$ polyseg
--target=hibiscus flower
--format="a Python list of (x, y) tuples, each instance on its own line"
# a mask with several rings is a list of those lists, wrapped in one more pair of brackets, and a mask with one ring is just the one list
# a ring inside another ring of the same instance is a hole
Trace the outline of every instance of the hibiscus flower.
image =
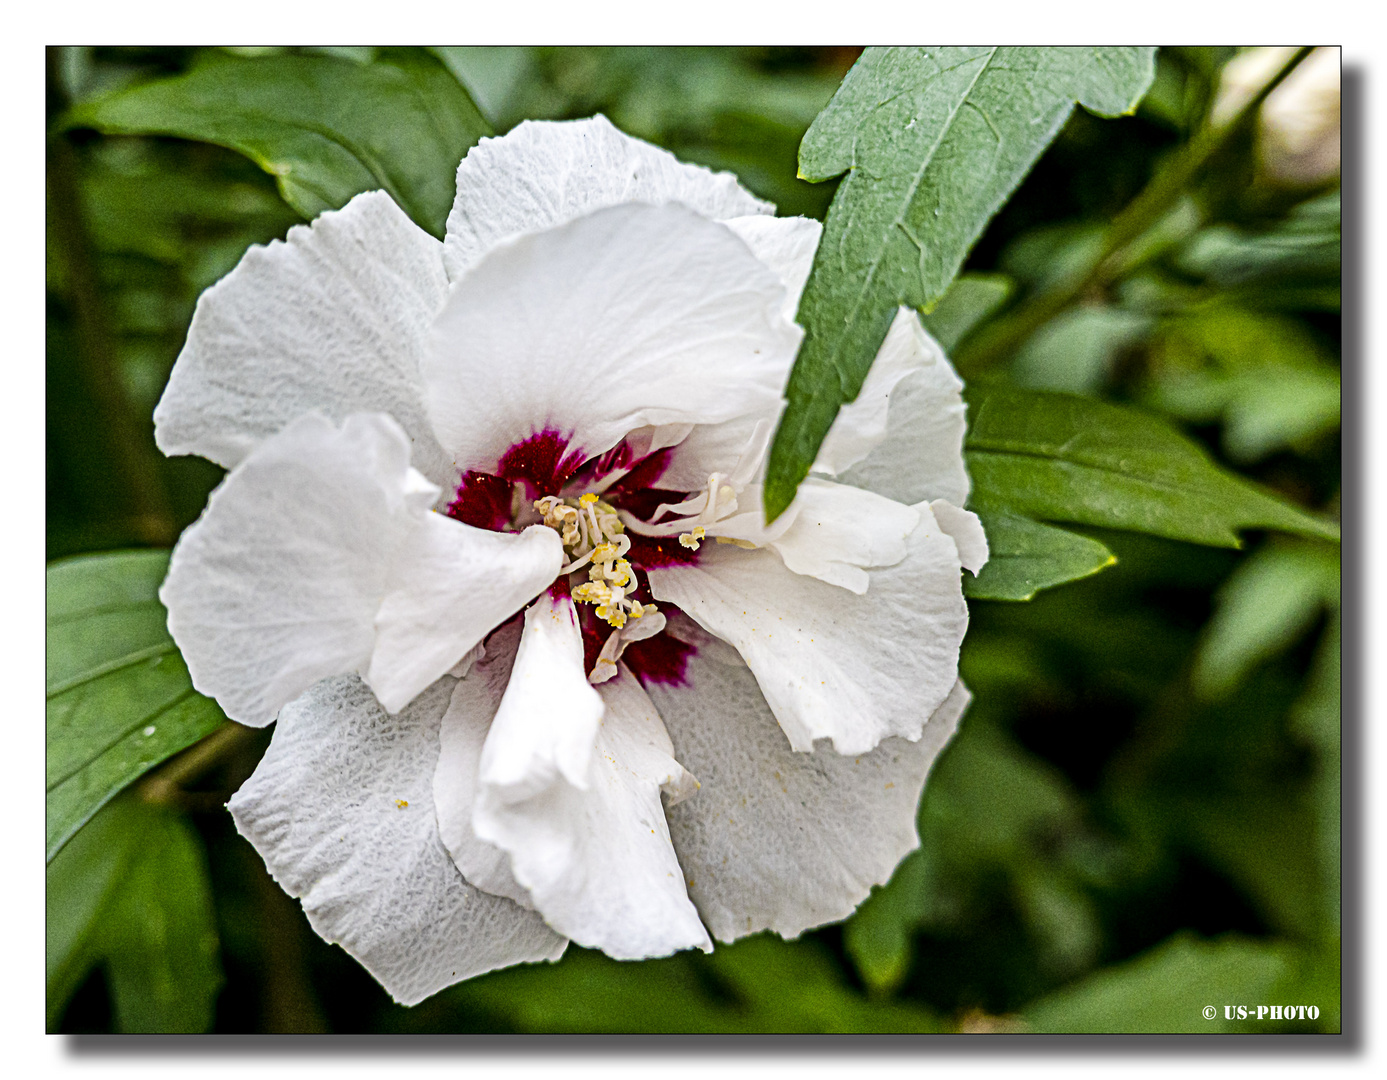
[(404, 1004), (497, 966), (560, 957), (569, 939), (619, 958), (653, 957), (769, 929), (788, 937), (847, 915), (916, 846), (915, 811), (927, 772), (967, 705), (956, 663), (967, 620), (959, 567), (980, 568), (987, 544), (966, 500), (960, 382), (912, 313), (900, 311), (860, 397), (842, 411), (794, 505), (769, 527), (761, 514), (760, 476), (801, 331), (792, 319), (820, 234), (817, 221), (780, 217), (736, 182), (624, 135), (603, 119), (527, 124), (475, 147), (462, 162), (444, 243), (421, 231), (384, 192), (367, 193), (246, 257), (203, 296), (155, 417), (157, 443), (168, 454), (201, 454), (230, 470), (200, 519), (179, 540), (161, 596), (195, 685), (244, 725), (278, 724), (264, 760), (228, 805), (238, 826), (325, 940), (340, 943)]

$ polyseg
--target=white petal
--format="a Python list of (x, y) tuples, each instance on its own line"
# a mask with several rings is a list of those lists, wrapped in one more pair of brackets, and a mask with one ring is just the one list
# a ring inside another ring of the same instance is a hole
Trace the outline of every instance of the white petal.
[(784, 369), (796, 350), (802, 333), (781, 314), (783, 286), (730, 231), (682, 206), (630, 204), (596, 212), (546, 232), (523, 237), (492, 252), (456, 284), (438, 321), (423, 368), (435, 430), (460, 467), (495, 473), (506, 452), (533, 434), (554, 433), (578, 460), (601, 453), (638, 427), (721, 421), (770, 407), (779, 396), (766, 374)]
[[(598, 687), (606, 710), (596, 737), (588, 790), (581, 790), (559, 777), (546, 789), (523, 801), (507, 802), (484, 782), (475, 803), (473, 826), (478, 836), (510, 853), (512, 872), (550, 926), (586, 947), (599, 948), (618, 960), (667, 955), (685, 947), (712, 948), (686, 891), (683, 876), (672, 848), (661, 802), (661, 789), (683, 796), (694, 783), (673, 757), (668, 737), (647, 695), (624, 667), (618, 677)], [(486, 744), (498, 737), (499, 713)]]
[(809, 274), (822, 231), (821, 223), (813, 219), (801, 217), (774, 217), (754, 215), (729, 219), (725, 224), (740, 237), (760, 260), (774, 270), (786, 288), (784, 311), (787, 317), (794, 320), (805, 283)]
[(474, 528), (433, 512), (423, 513), (395, 556), (383, 601), (375, 618), (376, 641), (366, 678), (387, 710), (395, 711), (449, 669), (490, 631), (552, 582), (564, 559), (561, 540), (554, 530), (535, 524), (517, 535)]
[(468, 883), (489, 893), (510, 898), (527, 909), (535, 907), (527, 891), (513, 878), (507, 853), (477, 837), (472, 826), (472, 814), (478, 787), (479, 764), (485, 739), (508, 683), (520, 639), (521, 620), (514, 620), (496, 631), (487, 641), (487, 653), (456, 686), (439, 730), (440, 752), (432, 786), (441, 840)]
[(470, 672), (475, 664), (486, 657), (487, 653), (483, 642), (478, 642), (446, 673), (454, 678), (462, 679)]
[(775, 208), (741, 188), (734, 175), (680, 162), (669, 152), (621, 133), (602, 115), (582, 121), (525, 121), (501, 137), (484, 139), (467, 153), (457, 171), (457, 195), (446, 225), (445, 259), (450, 280), (457, 280), (495, 246), (514, 236), (551, 228), (598, 209), (630, 202), (653, 203), (679, 202), (714, 220), (747, 215), (771, 215)]
[(598, 726), (603, 716), (602, 699), (585, 678), (583, 641), (572, 599), (545, 594), (526, 610), (523, 631), (511, 675), (490, 729), (480, 761), (480, 784), (498, 801), (507, 805), (529, 799), (551, 788), (559, 780), (586, 791)]
[(848, 916), (874, 885), (887, 882), (900, 860), (918, 845), (915, 821), (920, 793), (930, 767), (955, 729), (969, 696), (960, 682), (925, 725), (920, 740), (888, 739), (861, 756), (841, 756), (824, 747), (810, 754), (792, 751), (746, 666), (734, 657), (732, 665), (718, 661), (712, 650), (701, 648), (687, 660), (683, 686), (651, 685), (649, 692), (666, 723), (677, 756), (701, 778), (697, 796), (668, 811), (670, 831), (693, 900), (713, 936), (724, 942), (768, 928), (791, 938), (810, 928)]
[(322, 214), (310, 225), (291, 228), (285, 241), (251, 248), (232, 272), (200, 296), (186, 341), (155, 413), (156, 443), (167, 454), (198, 454), (232, 469), (256, 444), (305, 412), (316, 410), (338, 421), (357, 411), (383, 411), (393, 416), (411, 436), (413, 464), (437, 484), (449, 489), (455, 478), (424, 413), (419, 363), (428, 330), (447, 293), (441, 243), (416, 226), (383, 191), (357, 195), (343, 209)]
[[(780, 400), (794, 357), (790, 356), (782, 370), (767, 373), (768, 384), (776, 396), (775, 402), (759, 412), (721, 423), (697, 425), (672, 451), (658, 483), (672, 490), (694, 490), (704, 485), (713, 471), (731, 472), (761, 420), (776, 422), (783, 404)], [(724, 223), (746, 243), (756, 257), (777, 274), (787, 290), (782, 311), (793, 322), (822, 228), (816, 220), (799, 217), (781, 218), (756, 215), (731, 219)], [(764, 446), (752, 474), (759, 475), (764, 463)]]
[[(906, 504), (922, 500), (935, 490), (967, 493), (967, 478), (961, 456), (964, 416), (959, 383), (937, 343), (923, 330), (912, 310), (900, 308), (856, 400), (842, 407), (814, 462), (813, 470), (865, 487), (879, 488), (860, 481), (852, 470), (887, 439), (890, 425), (905, 428), (906, 412), (897, 413), (895, 404), (907, 400), (905, 408), (917, 410), (920, 388), (928, 388), (930, 411), (904, 430), (905, 441), (887, 461), (906, 476), (897, 478), (881, 467), (869, 474), (873, 481), (895, 482), (896, 487), (880, 492)], [(715, 470), (728, 470), (760, 418), (778, 419), (783, 403), (774, 408), (716, 425), (700, 425), (673, 450), (660, 482), (671, 489), (683, 490), (698, 486)], [(797, 298), (814, 253), (794, 248), (808, 242), (811, 232), (785, 236), (760, 224), (753, 230), (745, 229), (754, 251), (775, 267)], [(893, 491), (915, 491), (918, 486), (927, 494), (904, 498)], [(790, 373), (787, 365), (776, 388), (782, 389)], [(742, 221), (760, 222), (767, 219), (739, 219), (727, 224), (736, 229)], [(768, 240), (781, 242), (790, 252), (778, 251)], [(758, 478), (764, 473), (764, 457), (753, 473)], [(789, 317), (794, 318), (794, 305), (787, 305)], [(774, 223), (799, 219), (770, 219)]]
[(279, 708), (322, 678), (364, 669), (375, 643), (373, 620), (383, 596), (393, 554), (414, 526), (402, 488), (408, 471), (408, 442), (387, 417), (355, 416), (339, 430), (329, 420), (311, 413), (259, 445), (211, 496), (203, 516), (179, 539), (160, 596), (169, 611), (169, 628), (188, 663), (195, 687), (216, 698), (231, 718), (257, 727), (271, 722)]
[[(686, 438), (670, 449), (664, 469), (655, 482), (661, 488), (673, 491), (697, 491), (705, 485), (713, 472), (731, 473), (751, 445), (761, 424), (773, 425), (781, 410), (782, 403), (778, 402), (759, 411), (718, 424), (702, 424), (694, 426)], [(752, 468), (753, 476), (764, 472), (765, 446), (753, 446), (757, 459)], [(743, 505), (751, 506), (745, 499), (738, 499)]]
[(711, 633), (734, 645), (751, 668), (772, 710), (795, 750), (811, 750), (816, 739), (829, 737), (840, 754), (861, 754), (891, 735), (918, 740), (924, 720), (944, 701), (956, 680), (959, 647), (968, 621), (961, 590), (960, 563), (954, 542), (937, 524), (927, 503), (915, 505), (921, 519), (909, 539), (907, 556), (896, 565), (871, 571), (869, 589), (863, 596), (790, 571), (773, 552), (705, 544), (694, 564), (647, 568), (653, 597), (673, 603)]
[(922, 328), (913, 310), (902, 306), (898, 311), (864, 383), (856, 399), (841, 409), (821, 447), (813, 467), (816, 471), (837, 476), (862, 460), (886, 438), (890, 403), (899, 384), (915, 370), (942, 362), (947, 365), (942, 352)]
[(443, 679), (398, 716), (387, 717), (363, 682), (349, 676), (320, 683), (284, 709), (269, 749), (252, 776), (228, 804), (240, 832), (257, 848), (276, 880), (290, 895), (301, 898), (309, 922), (324, 939), (343, 945), (403, 1004), (414, 1004), (450, 984), (510, 964), (560, 957), (566, 944), (535, 916), (507, 900), (481, 893), (465, 883), (440, 842), (432, 806), (431, 784), (438, 751), (438, 720), (447, 703), (453, 680)]
[(930, 506), (940, 527), (953, 538), (958, 549), (962, 566), (976, 575), (989, 560), (989, 550), (987, 540), (981, 521), (973, 512), (961, 509), (941, 498), (931, 501)]
[[(962, 454), (967, 415), (961, 395), (962, 384), (940, 348), (912, 316), (909, 327), (920, 358), (891, 389), (884, 437), (879, 439), (867, 455), (838, 475), (841, 481), (869, 489), (906, 504), (942, 498), (960, 507), (966, 502), (970, 486)], [(862, 397), (841, 412), (828, 439), (832, 440), (847, 410), (870, 405), (865, 384)], [(888, 377), (900, 367), (889, 366), (882, 374)], [(891, 330), (894, 335), (902, 322), (899, 315)]]
[(921, 519), (918, 511), (866, 490), (811, 477), (801, 484), (792, 507), (769, 527), (764, 526), (760, 485), (751, 485), (738, 501), (749, 509), (707, 528), (708, 535), (736, 538), (767, 547), (779, 554), (788, 569), (849, 590), (860, 595), (867, 592), (869, 581), (867, 569), (894, 565), (906, 557), (909, 538)]
[[(485, 633), (548, 585), (563, 560), (557, 535), (500, 536), (447, 520), (427, 510), (438, 491), (408, 465), (409, 439), (392, 419), (380, 414), (354, 414), (339, 428), (324, 417), (309, 413), (259, 445), (213, 494), (202, 517), (179, 540), (160, 596), (169, 611), (169, 627), (189, 666), (195, 687), (216, 698), (231, 718), (257, 727), (271, 722), (280, 707), (326, 676), (372, 671), (390, 708), (397, 708), (453, 666)], [(400, 624), (406, 615), (439, 635), (428, 641)], [(503, 567), (500, 583), (492, 578), (496, 561)]]

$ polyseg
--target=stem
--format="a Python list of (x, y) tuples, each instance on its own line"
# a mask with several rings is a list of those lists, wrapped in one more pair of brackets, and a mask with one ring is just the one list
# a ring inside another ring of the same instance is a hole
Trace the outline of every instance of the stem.
[(1132, 267), (1123, 265), (1121, 257), (1124, 248), (1151, 228), (1173, 207), (1196, 176), (1236, 133), (1249, 124), (1264, 101), (1314, 49), (1308, 46), (1299, 48), (1284, 65), (1229, 121), (1221, 125), (1206, 124), (1195, 137), (1163, 164), (1140, 194), (1114, 220), (1106, 233), (1102, 247), (1085, 273), (1070, 285), (1035, 295), (1013, 312), (964, 344), (956, 360), (961, 371), (971, 375), (1007, 356), (1043, 325), (1092, 291), (1104, 288)]
[[(53, 211), (51, 222), (63, 262), (76, 339), (76, 358), (81, 379), (104, 421), (104, 430), (94, 433), (105, 445), (111, 476), (118, 490), (123, 489), (133, 516), (130, 523), (139, 541), (166, 547), (178, 535), (151, 442), (139, 426), (121, 380), (114, 333), (96, 268), (95, 252), (86, 226), (78, 178), (78, 161), (73, 147), (63, 134), (49, 139), (47, 185)], [(49, 87), (56, 86), (55, 49), (47, 50)]]
[(148, 801), (159, 803), (176, 803), (180, 797), (184, 786), (196, 780), (255, 737), (256, 730), (228, 720), (224, 725), (167, 762), (140, 782), (139, 789), (141, 796)]

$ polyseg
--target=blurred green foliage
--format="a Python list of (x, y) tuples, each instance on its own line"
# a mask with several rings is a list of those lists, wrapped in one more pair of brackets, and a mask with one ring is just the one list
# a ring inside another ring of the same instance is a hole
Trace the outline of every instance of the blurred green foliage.
[[(983, 509), (998, 559), (988, 589), (1024, 602), (973, 599), (961, 666), (976, 700), (928, 783), (919, 815), (921, 845), (848, 921), (785, 943), (764, 934), (714, 952), (625, 964), (572, 946), (560, 964), (507, 969), (448, 989), (411, 1011), (395, 1006), (357, 963), (316, 937), (220, 807), (252, 769), (266, 741), (228, 725), (109, 803), (56, 854), (48, 869), (48, 1016), (51, 1031), (1339, 1031), (1340, 1020), (1340, 599), (1338, 545), (1328, 538), (1245, 535), (1246, 551), (1114, 530), (1112, 518), (1066, 518), (1015, 505)], [(231, 149), (169, 136), (102, 134), (79, 122), (129, 88), (262, 61), (306, 61), (355, 81), (375, 65), (420, 65), (457, 78), (498, 133), (525, 119), (607, 114), (619, 127), (697, 162), (730, 169), (783, 212), (824, 216), (835, 187), (796, 179), (798, 143), (856, 57), (855, 49), (441, 49), (404, 57), (386, 50), (51, 49), (48, 174), (48, 557), (167, 545), (198, 515), (220, 471), (198, 458), (164, 459), (153, 447), (151, 414), (201, 291), (231, 268), (248, 245), (282, 236), (308, 204), (286, 204), (271, 174)], [(1227, 140), (1161, 213), (1091, 275), (1108, 225), (1203, 132), (1228, 48), (1160, 50), (1154, 84), (1134, 116), (1108, 120), (1076, 111), (977, 243), (954, 286), (925, 316), (979, 396), (1061, 390), (1100, 400), (1074, 412), (1087, 432), (1112, 402), (1164, 418), (1132, 439), (1177, 427), (1221, 466), (1320, 520), (1337, 518), (1340, 499), (1340, 298), (1338, 178), (1314, 188), (1275, 187), (1259, 175), (1250, 131)], [(162, 554), (54, 565), (60, 591), (49, 616), (89, 607), (112, 627), (57, 632), (48, 660), (58, 697), (84, 678), (134, 678), (118, 665), (164, 639), (153, 591)], [(1210, 523), (1168, 527), (1166, 534), (1230, 544), (1235, 526), (1274, 524), (1239, 510), (1234, 486), (1212, 500)], [(1224, 1005), (1317, 1005), (1318, 1020), (1226, 1019)], [(135, 756), (119, 766), (101, 799), (148, 767)], [(1046, 560), (1032, 560), (1025, 530), (1049, 530)]]

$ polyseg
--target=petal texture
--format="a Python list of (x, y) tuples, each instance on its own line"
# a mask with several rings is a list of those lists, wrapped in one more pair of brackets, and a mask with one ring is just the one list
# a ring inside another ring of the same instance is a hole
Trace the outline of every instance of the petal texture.
[(805, 283), (809, 274), (822, 231), (821, 223), (811, 218), (799, 217), (774, 217), (757, 214), (729, 219), (724, 223), (745, 242), (756, 257), (774, 271), (786, 287), (783, 311), (789, 319), (794, 320)]
[[(942, 351), (923, 329), (912, 309), (902, 307), (898, 311), (857, 397), (841, 409), (813, 464), (816, 471), (837, 476), (865, 458), (888, 437), (890, 409), (908, 377), (929, 377), (925, 373), (941, 364), (953, 376)], [(959, 426), (959, 444), (954, 453), (961, 471), (962, 415), (960, 411)], [(960, 384), (954, 376), (955, 395), (961, 408)], [(921, 473), (922, 462), (911, 462), (911, 473)], [(938, 468), (938, 464), (928, 463), (922, 469)], [(910, 504), (920, 499), (896, 499)]]
[(268, 724), (282, 706), (325, 676), (369, 672), (388, 708), (397, 709), (450, 668), (492, 628), (549, 584), (563, 560), (557, 533), (540, 527), (518, 536), (485, 532), (430, 512), (438, 491), (408, 465), (409, 439), (391, 418), (378, 414), (354, 414), (339, 428), (322, 416), (309, 413), (259, 445), (213, 494), (201, 519), (186, 531), (175, 549), (160, 597), (169, 611), (169, 625), (199, 690), (216, 698), (231, 718), (255, 726)]
[(749, 509), (708, 528), (708, 535), (730, 537), (751, 542), (777, 552), (788, 569), (862, 595), (869, 591), (869, 569), (894, 565), (907, 556), (909, 538), (920, 522), (919, 511), (863, 489), (810, 477), (801, 484), (792, 507), (768, 528), (764, 525), (759, 486), (752, 486), (738, 501)]
[(529, 910), (535, 907), (528, 891), (513, 878), (507, 853), (477, 837), (472, 825), (472, 813), (479, 787), (479, 772), (482, 749), (492, 721), (506, 689), (519, 645), (522, 620), (512, 620), (487, 638), (485, 654), (457, 684), (439, 727), (440, 751), (432, 788), (441, 840), (467, 881), (481, 890), (509, 898)]
[(461, 468), (493, 472), (510, 449), (535, 434), (554, 433), (571, 452), (591, 457), (613, 446), (630, 431), (647, 426), (718, 422), (770, 407), (779, 399), (773, 376), (787, 366), (803, 335), (782, 313), (783, 285), (730, 230), (679, 205), (628, 204), (593, 213), (547, 232), (526, 236), (495, 250), (456, 284), (435, 326), (424, 368), (431, 417), (441, 442)]
[[(775, 401), (761, 411), (718, 424), (700, 424), (672, 449), (659, 483), (672, 490), (693, 490), (702, 486), (714, 471), (732, 472), (751, 440), (759, 422), (774, 424), (784, 405), (780, 399), (794, 358), (790, 356), (782, 369), (766, 372), (769, 387), (775, 391)], [(786, 291), (782, 310), (787, 320), (794, 321), (802, 290), (810, 270), (822, 228), (817, 220), (799, 217), (782, 218), (754, 215), (729, 220), (725, 223), (781, 281)], [(769, 439), (760, 447), (752, 475), (761, 475)]]
[[(866, 457), (857, 458), (834, 447), (830, 463), (841, 481), (869, 489), (906, 504), (942, 498), (959, 507), (966, 502), (970, 487), (962, 453), (967, 413), (961, 396), (962, 384), (938, 344), (921, 327), (912, 314), (906, 327), (910, 335), (902, 341), (902, 315), (898, 315), (888, 336), (888, 344), (894, 338), (906, 353), (918, 352), (918, 362), (907, 365), (907, 369), (891, 386), (883, 436), (866, 446)], [(843, 408), (828, 440), (834, 440), (844, 413), (861, 406), (868, 409), (874, 425), (878, 414), (871, 408), (874, 367), (857, 402)], [(900, 358), (879, 375), (890, 381), (891, 372), (900, 370)], [(856, 434), (850, 440), (860, 450), (865, 444)]]
[(551, 583), (563, 561), (562, 543), (554, 530), (535, 524), (517, 535), (474, 528), (432, 512), (422, 513), (394, 556), (383, 599), (375, 618), (376, 638), (366, 679), (388, 710), (395, 711), (458, 662), (482, 637)]
[(874, 885), (887, 882), (902, 857), (917, 846), (916, 813), (921, 790), (934, 760), (952, 734), (969, 699), (960, 682), (925, 725), (918, 742), (891, 738), (861, 756), (841, 756), (824, 747), (812, 753), (793, 752), (768, 707), (751, 672), (733, 655), (729, 664), (715, 649), (699, 648), (687, 663), (683, 686), (652, 685), (648, 691), (665, 721), (677, 756), (701, 778), (698, 795), (668, 810), (669, 827), (692, 898), (713, 936), (725, 943), (766, 928), (791, 938), (810, 928), (848, 916)]
[(445, 257), (449, 278), (456, 280), (499, 243), (516, 236), (551, 228), (598, 209), (630, 202), (658, 204), (677, 201), (714, 220), (747, 215), (771, 215), (775, 208), (746, 192), (732, 174), (681, 163), (669, 152), (621, 133), (602, 115), (579, 121), (524, 121), (503, 137), (484, 139), (468, 153), (458, 168), (456, 200), (447, 222)]
[(973, 512), (961, 509), (945, 500), (937, 498), (929, 504), (940, 527), (953, 538), (958, 549), (962, 566), (976, 575), (988, 561), (990, 553), (985, 533), (980, 520)]
[(583, 671), (583, 643), (572, 599), (545, 594), (526, 610), (518, 650), (506, 689), (492, 723), (480, 761), (480, 781), (490, 797), (507, 806), (545, 792), (560, 780), (586, 791), (597, 732), (604, 710), (601, 696), (589, 684)]
[(452, 679), (443, 679), (396, 717), (387, 716), (363, 682), (347, 676), (322, 682), (284, 709), (269, 749), (253, 775), (228, 804), (239, 830), (259, 851), (276, 880), (290, 895), (300, 898), (311, 925), (327, 941), (338, 943), (363, 964), (401, 1004), (413, 1004), (459, 980), (518, 962), (558, 959), (567, 944), (532, 913), (466, 885), (440, 841), (432, 807), (431, 783), (438, 752), (438, 723), (452, 689)]
[[(489, 730), (480, 757), (480, 779), (471, 821), (476, 837), (510, 854), (512, 876), (552, 928), (579, 943), (623, 960), (660, 956), (688, 947), (712, 948), (688, 896), (665, 822), (661, 790), (685, 796), (695, 783), (674, 759), (668, 736), (650, 700), (631, 674), (625, 670), (592, 693), (601, 697), (603, 717), (597, 728), (586, 789), (574, 785), (554, 769), (550, 784), (527, 795), (526, 788), (489, 783), (489, 766), (499, 757), (492, 751), (500, 743), (510, 758), (529, 739), (533, 757), (543, 757), (553, 739), (551, 715), (563, 716), (566, 700), (556, 693), (543, 703), (521, 692), (528, 709), (508, 709), (509, 690)], [(583, 678), (581, 643), (575, 655), (557, 662), (551, 677), (562, 686)], [(475, 723), (477, 718), (452, 715), (450, 721)], [(513, 679), (520, 673), (524, 642)], [(546, 704), (548, 716), (534, 711)]]
[(393, 415), (411, 437), (413, 464), (438, 485), (450, 488), (455, 478), (424, 414), (419, 364), (427, 333), (447, 293), (441, 243), (416, 226), (383, 191), (357, 195), (344, 209), (322, 213), (311, 225), (291, 228), (285, 241), (250, 249), (235, 269), (200, 297), (185, 343), (155, 413), (156, 443), (167, 454), (198, 454), (232, 469), (255, 445), (305, 412), (316, 410), (338, 421), (357, 411), (381, 411)]
[(956, 680), (959, 647), (968, 621), (961, 590), (960, 564), (955, 543), (938, 525), (927, 503), (914, 506), (920, 520), (909, 539), (906, 557), (893, 566), (871, 571), (865, 596), (790, 571), (773, 552), (706, 544), (696, 564), (647, 568), (652, 595), (675, 604), (706, 630), (734, 646), (749, 665), (771, 709), (795, 750), (810, 751), (818, 738), (831, 738), (838, 753), (855, 755), (869, 751), (887, 736), (919, 739), (923, 722), (945, 700)]

